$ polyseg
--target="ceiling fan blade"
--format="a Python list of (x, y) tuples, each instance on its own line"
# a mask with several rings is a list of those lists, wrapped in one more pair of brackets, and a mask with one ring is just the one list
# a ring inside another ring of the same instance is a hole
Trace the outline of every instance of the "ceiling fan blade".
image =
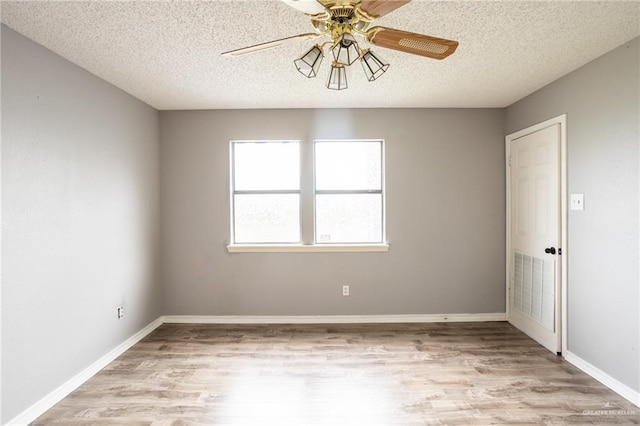
[(360, 9), (370, 16), (377, 18), (385, 15), (410, 2), (412, 0), (362, 0), (360, 4)]
[(438, 38), (420, 34), (409, 32), (383, 27), (375, 27), (367, 31), (367, 40), (374, 45), (413, 54), (441, 60), (454, 53), (458, 45), (457, 41)]
[(264, 50), (274, 48), (291, 41), (298, 39), (312, 39), (316, 38), (320, 36), (320, 34), (314, 33), (305, 33), (271, 41), (258, 44), (221, 53), (222, 56), (239, 56)]
[(280, 0), (284, 3), (306, 14), (313, 15), (324, 13), (325, 9), (323, 5), (319, 3), (315, 0)]

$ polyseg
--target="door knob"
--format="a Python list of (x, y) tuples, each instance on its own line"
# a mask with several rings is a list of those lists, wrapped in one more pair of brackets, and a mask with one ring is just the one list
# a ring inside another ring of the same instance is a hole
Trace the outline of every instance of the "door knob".
[(545, 253), (550, 254), (556, 254), (556, 249), (553, 247), (549, 247), (551, 248), (545, 248)]

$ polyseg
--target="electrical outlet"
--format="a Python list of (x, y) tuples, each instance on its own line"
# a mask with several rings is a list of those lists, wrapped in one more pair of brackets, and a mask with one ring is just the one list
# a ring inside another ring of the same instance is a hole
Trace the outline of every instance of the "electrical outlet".
[(580, 211), (584, 210), (584, 194), (571, 194), (570, 199), (570, 210), (576, 210)]
[(349, 296), (350, 294), (350, 286), (348, 285), (343, 285), (342, 288), (342, 295), (345, 296)]
[(118, 319), (122, 319), (124, 316), (124, 308), (123, 306), (119, 306), (117, 309), (117, 317)]

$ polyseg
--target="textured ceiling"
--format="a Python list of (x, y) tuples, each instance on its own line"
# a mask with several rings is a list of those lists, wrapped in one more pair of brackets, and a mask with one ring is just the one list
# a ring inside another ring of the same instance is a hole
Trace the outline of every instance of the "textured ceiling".
[(415, 0), (378, 20), (376, 24), (460, 41), (459, 49), (450, 57), (439, 61), (381, 48), (374, 48), (392, 64), (387, 73), (374, 82), (366, 82), (360, 64), (352, 64), (348, 90), (337, 92), (325, 88), (330, 62), (327, 55), (317, 78), (308, 80), (297, 72), (292, 62), (315, 43), (308, 40), (297, 40), (287, 45), (239, 57), (220, 57), (221, 52), (313, 30), (305, 15), (278, 0), (219, 0), (215, 1), (2, 1), (2, 23), (160, 110), (187, 109), (384, 107), (504, 107), (640, 34), (640, 1), (429, 1)]

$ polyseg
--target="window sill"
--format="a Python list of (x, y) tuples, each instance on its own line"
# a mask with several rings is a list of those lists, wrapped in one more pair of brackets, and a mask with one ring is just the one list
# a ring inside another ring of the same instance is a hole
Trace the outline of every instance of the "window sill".
[(316, 252), (387, 252), (389, 249), (389, 245), (385, 243), (380, 244), (319, 244), (315, 245), (285, 244), (260, 244), (256, 245), (242, 244), (231, 244), (226, 247), (229, 253), (262, 253), (266, 252), (277, 253)]

